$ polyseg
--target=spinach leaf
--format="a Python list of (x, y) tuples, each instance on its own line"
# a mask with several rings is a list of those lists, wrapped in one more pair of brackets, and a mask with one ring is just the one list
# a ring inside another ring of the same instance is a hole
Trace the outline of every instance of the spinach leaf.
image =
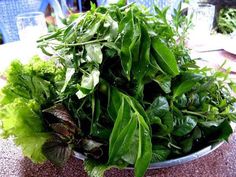
[(152, 134), (155, 135), (161, 136), (165, 136), (169, 134), (173, 131), (173, 116), (170, 112), (166, 112), (163, 116), (162, 115), (160, 119), (160, 117), (156, 117), (152, 118), (151, 122), (152, 126)]
[(186, 153), (190, 152), (192, 150), (193, 140), (191, 137), (189, 138), (187, 138), (180, 142), (180, 146), (181, 146), (183, 152)]
[(216, 126), (206, 127), (202, 127), (202, 129), (207, 139), (211, 141), (212, 142), (218, 142), (223, 140), (228, 141), (228, 139), (230, 135), (233, 131), (231, 126), (229, 122), (226, 120), (224, 120), (219, 126), (215, 127)]

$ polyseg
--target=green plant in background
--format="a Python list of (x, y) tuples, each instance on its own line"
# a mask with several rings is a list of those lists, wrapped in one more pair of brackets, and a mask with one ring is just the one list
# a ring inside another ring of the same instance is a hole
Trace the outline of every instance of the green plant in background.
[(231, 33), (236, 30), (236, 9), (230, 8), (223, 8), (225, 9), (221, 9), (219, 15), (217, 23), (217, 27), (219, 32), (224, 34), (228, 34)]

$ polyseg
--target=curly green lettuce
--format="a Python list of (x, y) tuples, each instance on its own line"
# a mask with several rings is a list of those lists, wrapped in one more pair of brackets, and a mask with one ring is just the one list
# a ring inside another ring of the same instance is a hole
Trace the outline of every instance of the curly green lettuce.
[(42, 152), (42, 146), (50, 137), (51, 133), (46, 130), (44, 126), (44, 122), (41, 113), (41, 109), (44, 105), (49, 104), (49, 101), (54, 99), (56, 95), (56, 86), (57, 80), (62, 76), (63, 72), (54, 62), (41, 60), (40, 58), (34, 57), (29, 64), (23, 65), (18, 59), (12, 62), (6, 73), (7, 84), (0, 90), (0, 123), (2, 131), (1, 135), (3, 138), (14, 137), (14, 142), (22, 148), (23, 154), (31, 159), (35, 162), (41, 163), (45, 161), (46, 159)]
[(11, 103), (7, 104), (0, 109), (0, 119), (2, 123), (2, 129), (3, 131), (2, 136), (5, 138), (12, 136), (14, 137), (14, 142), (22, 147), (23, 154), (31, 159), (35, 162), (44, 162), (46, 159), (42, 152), (41, 147), (50, 136), (50, 133), (45, 132), (42, 120), (39, 113), (39, 104), (34, 101), (36, 100), (30, 100), (27, 102), (21, 98), (17, 98)]

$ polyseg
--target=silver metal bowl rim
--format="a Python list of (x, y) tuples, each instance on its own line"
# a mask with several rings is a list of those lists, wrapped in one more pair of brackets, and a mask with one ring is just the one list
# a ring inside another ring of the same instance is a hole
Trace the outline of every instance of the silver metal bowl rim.
[[(212, 152), (222, 145), (225, 142), (223, 141), (224, 142), (219, 142), (208, 146), (198, 151), (193, 153), (179, 158), (163, 161), (161, 162), (151, 163), (148, 169), (157, 169), (170, 167), (182, 164), (195, 160), (208, 154)], [(81, 160), (85, 160), (86, 158), (86, 156), (82, 155), (82, 154), (75, 151), (74, 152), (74, 157), (75, 157)], [(135, 169), (132, 167), (127, 167), (124, 169)]]

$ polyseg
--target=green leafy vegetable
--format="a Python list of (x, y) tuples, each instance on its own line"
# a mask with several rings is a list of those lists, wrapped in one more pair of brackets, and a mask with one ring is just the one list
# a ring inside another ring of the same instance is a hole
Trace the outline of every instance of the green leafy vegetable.
[[(134, 164), (135, 168), (135, 172), (136, 176), (143, 176), (150, 162), (151, 158), (152, 147), (151, 143), (150, 130), (143, 117), (139, 112), (132, 100), (127, 96), (121, 93), (117, 93), (121, 96), (122, 101), (119, 109), (117, 115), (113, 130), (110, 137), (109, 157), (109, 161), (108, 163), (112, 164), (122, 159), (127, 161), (127, 157), (126, 154), (129, 153), (129, 159), (134, 159), (132, 160), (128, 160), (129, 163)], [(138, 132), (137, 136), (138, 146), (134, 151), (128, 151), (133, 148), (132, 139), (136, 138), (135, 137), (135, 132)], [(130, 154), (131, 152), (134, 154)]]
[(194, 129), (197, 124), (196, 118), (192, 116), (187, 116), (182, 118), (181, 118), (177, 120), (177, 122), (175, 126), (175, 130), (173, 132), (174, 135), (177, 136), (183, 136), (189, 133)]
[(6, 138), (13, 135), (14, 136), (14, 140), (17, 145), (21, 146), (24, 154), (35, 162), (42, 162), (46, 160), (46, 159), (42, 152), (42, 147), (45, 142), (51, 137), (51, 133), (47, 131), (47, 127), (44, 127), (44, 122), (41, 115), (41, 106), (42, 106), (51, 102), (55, 95), (54, 91), (52, 91), (57, 82), (64, 73), (51, 61), (43, 61), (37, 57), (32, 59), (31, 63), (27, 65), (23, 65), (17, 60), (13, 62), (6, 73), (7, 77), (7, 82), (6, 86), (2, 88), (1, 93), (0, 106), (1, 104), (0, 116), (0, 120), (2, 124), (3, 133), (2, 136)]
[(0, 111), (3, 132), (2, 137), (7, 138), (13, 135), (15, 138), (14, 140), (16, 144), (21, 146), (23, 151), (24, 155), (30, 158), (35, 162), (43, 163), (46, 159), (42, 152), (42, 146), (47, 140), (51, 135), (45, 131), (42, 120), (38, 114), (39, 110), (39, 106), (34, 100), (30, 100), (27, 104), (24, 99), (16, 98), (13, 103), (10, 103), (2, 107)]
[(173, 93), (173, 97), (175, 98), (182, 95), (183, 94), (191, 90), (194, 85), (195, 87), (196, 83), (196, 82), (192, 80), (187, 80), (183, 82), (174, 89)]
[(220, 33), (227, 34), (234, 32), (236, 29), (236, 24), (235, 20), (236, 14), (236, 9), (232, 8), (222, 8), (219, 13), (219, 15), (217, 19), (217, 29)]
[(161, 66), (162, 70), (169, 74), (173, 76), (175, 76), (179, 74), (179, 71), (177, 63), (174, 55), (164, 43), (159, 40), (161, 39), (155, 38), (152, 41), (153, 54), (158, 64)]
[(191, 25), (191, 20), (181, 15), (180, 6), (174, 12), (172, 20), (168, 20), (166, 16), (168, 8), (161, 10), (155, 7), (156, 15), (149, 13), (147, 9), (131, 4), (123, 6), (126, 2), (122, 0), (117, 4), (112, 4), (106, 7), (101, 6), (97, 8), (93, 5), (90, 11), (71, 16), (63, 20), (66, 26), (42, 37), (39, 41), (39, 47), (50, 59), (45, 61), (35, 57), (29, 64), (23, 65), (18, 61), (14, 61), (6, 72), (7, 85), (0, 90), (0, 118), (3, 138), (13, 136), (17, 145), (21, 146), (25, 155), (29, 157), (35, 162), (42, 162), (47, 159), (57, 165), (62, 166), (75, 151), (85, 156), (85, 169), (89, 176), (99, 177), (104, 175), (104, 171), (112, 167), (123, 168), (130, 166), (134, 167), (135, 176), (143, 177), (150, 163), (185, 156), (218, 141), (227, 140), (232, 132), (231, 121), (236, 121), (235, 106), (236, 99), (232, 95), (231, 89), (235, 91), (235, 84), (228, 77), (230, 71), (223, 72), (207, 68), (199, 68), (189, 55), (184, 45), (188, 27)]

